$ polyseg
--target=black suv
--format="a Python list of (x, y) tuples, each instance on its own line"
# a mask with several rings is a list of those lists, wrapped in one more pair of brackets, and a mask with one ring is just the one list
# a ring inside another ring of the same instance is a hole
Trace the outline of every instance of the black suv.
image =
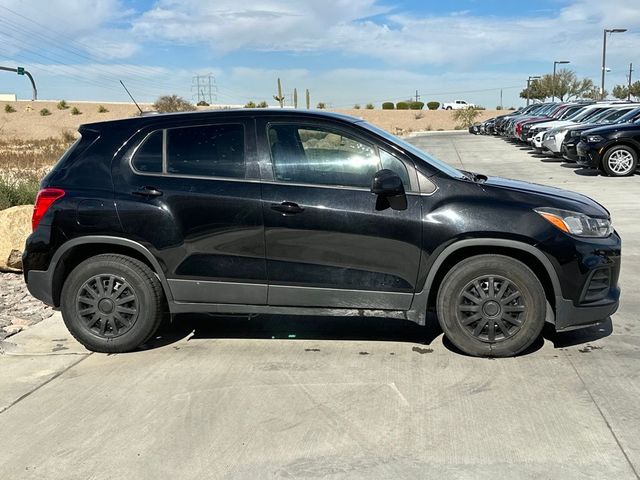
[(523, 351), (539, 336), (546, 319), (559, 331), (598, 323), (616, 311), (619, 299), (620, 237), (613, 231), (607, 210), (589, 198), (562, 190), (456, 170), (360, 119), (335, 114), (265, 109), (156, 115), (84, 125), (79, 128), (80, 137), (42, 182), (23, 259), (25, 276), (30, 292), (46, 303), (60, 308), (69, 331), (90, 350), (119, 353), (137, 348), (153, 335), (166, 313), (201, 312), (248, 314), (375, 315), (408, 319), (424, 325), (429, 310), (435, 311), (446, 336), (463, 351), (476, 356), (508, 356)]
[(636, 120), (634, 123), (630, 123), (605, 126), (585, 131), (580, 135), (580, 141), (577, 145), (578, 164), (585, 168), (598, 169), (609, 176), (616, 177), (630, 176), (635, 173), (638, 166), (638, 158), (640, 154), (640, 120)]

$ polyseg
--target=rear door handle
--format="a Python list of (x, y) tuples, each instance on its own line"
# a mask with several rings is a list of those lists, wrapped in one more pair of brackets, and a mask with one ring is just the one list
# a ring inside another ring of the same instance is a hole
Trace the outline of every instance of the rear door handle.
[(145, 186), (133, 192), (131, 192), (135, 195), (150, 197), (155, 197), (160, 196), (164, 194), (155, 187), (151, 186)]
[(294, 214), (301, 213), (305, 209), (294, 202), (288, 202), (286, 201), (279, 204), (271, 204), (271, 209), (280, 212), (284, 214)]

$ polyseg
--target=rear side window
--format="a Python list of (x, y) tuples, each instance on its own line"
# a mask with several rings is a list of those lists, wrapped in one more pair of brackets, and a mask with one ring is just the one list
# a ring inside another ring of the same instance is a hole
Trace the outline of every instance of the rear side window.
[(163, 131), (156, 131), (148, 136), (136, 152), (132, 160), (133, 165), (136, 170), (147, 173), (161, 173), (162, 171)]
[(231, 124), (229, 125), (214, 125), (167, 129), (167, 172), (175, 174), (237, 178), (245, 178), (244, 130), (242, 125)]

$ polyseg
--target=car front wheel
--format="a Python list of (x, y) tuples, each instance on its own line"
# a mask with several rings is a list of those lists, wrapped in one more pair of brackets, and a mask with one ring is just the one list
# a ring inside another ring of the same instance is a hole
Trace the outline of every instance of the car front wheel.
[(539, 336), (544, 325), (546, 310), (546, 300), (544, 290), (536, 275), (523, 263), (512, 258), (500, 255), (479, 255), (462, 261), (451, 269), (443, 280), (437, 297), (437, 310), (439, 322), (447, 338), (458, 348), (469, 355), (491, 357), (504, 357), (516, 355), (531, 345)]
[(71, 334), (88, 349), (96, 352), (115, 353), (131, 351), (143, 344), (155, 333), (163, 318), (163, 292), (159, 280), (148, 266), (138, 260), (123, 255), (103, 254), (88, 259), (74, 268), (65, 281), (61, 294), (61, 309), (64, 321)]
[(631, 148), (627, 146), (622, 145), (618, 146), (614, 146), (605, 152), (602, 162), (602, 168), (607, 175), (617, 177), (628, 176), (634, 173), (637, 167), (638, 157), (637, 153)]

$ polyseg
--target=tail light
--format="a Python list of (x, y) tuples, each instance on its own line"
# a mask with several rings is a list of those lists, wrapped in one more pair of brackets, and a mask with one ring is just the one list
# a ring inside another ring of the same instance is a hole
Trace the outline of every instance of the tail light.
[(32, 219), (32, 228), (34, 231), (52, 204), (57, 200), (61, 198), (65, 195), (65, 191), (57, 188), (46, 188), (39, 191), (36, 198)]

